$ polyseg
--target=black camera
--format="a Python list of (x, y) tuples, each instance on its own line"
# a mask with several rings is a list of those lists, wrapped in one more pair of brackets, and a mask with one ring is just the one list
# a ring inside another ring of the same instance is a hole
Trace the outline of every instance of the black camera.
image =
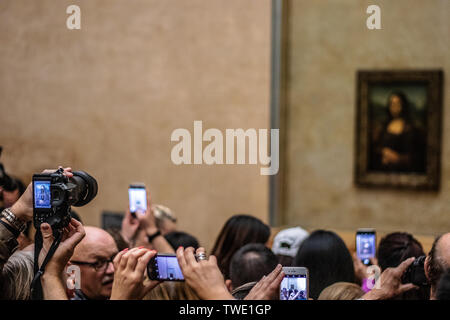
[(428, 285), (428, 281), (425, 274), (424, 264), (425, 262), (426, 256), (421, 256), (417, 258), (414, 261), (408, 268), (405, 272), (402, 277), (402, 283), (406, 284), (407, 283), (411, 283), (418, 286), (422, 287)]
[(96, 195), (98, 190), (97, 181), (87, 173), (83, 171), (77, 171), (73, 172), (73, 177), (69, 178), (64, 175), (64, 171), (61, 167), (55, 173), (33, 174), (33, 224), (38, 231), (41, 224), (45, 222), (50, 224), (53, 230), (60, 230), (68, 225), (71, 219), (70, 211), (72, 205), (78, 207), (83, 206), (90, 202)]

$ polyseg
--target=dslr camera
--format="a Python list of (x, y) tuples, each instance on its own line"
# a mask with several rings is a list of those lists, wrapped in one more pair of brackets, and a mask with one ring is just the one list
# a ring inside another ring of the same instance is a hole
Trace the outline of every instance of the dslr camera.
[(77, 171), (73, 172), (73, 177), (69, 178), (64, 175), (64, 170), (61, 168), (54, 173), (34, 174), (33, 177), (33, 222), (37, 231), (42, 223), (49, 223), (53, 230), (61, 230), (69, 224), (71, 219), (70, 211), (72, 205), (78, 207), (86, 205), (96, 196), (98, 189), (97, 181), (87, 173), (83, 171)]
[(411, 283), (418, 286), (423, 287), (428, 285), (428, 281), (426, 277), (424, 268), (424, 264), (426, 257), (427, 256), (421, 256), (417, 258), (414, 261), (408, 268), (405, 272), (402, 277), (402, 283), (406, 284), (407, 283)]

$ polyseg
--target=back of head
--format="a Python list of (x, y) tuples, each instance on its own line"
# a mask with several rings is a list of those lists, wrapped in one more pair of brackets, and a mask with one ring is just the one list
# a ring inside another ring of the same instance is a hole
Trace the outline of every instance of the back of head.
[(199, 248), (199, 243), (197, 239), (193, 236), (185, 232), (179, 231), (172, 231), (164, 236), (166, 240), (167, 240), (174, 250), (176, 250), (181, 246), (185, 248), (189, 247), (193, 247), (195, 249)]
[(30, 293), (33, 276), (34, 272), (33, 267), (34, 264), (33, 259), (34, 255), (32, 251), (16, 251), (8, 260), (4, 266), (3, 271), (1, 287), (0, 289), (1, 299), (12, 300), (28, 300), (31, 298)]
[(293, 228), (285, 229), (279, 232), (274, 238), (272, 246), (272, 250), (277, 257), (278, 258), (278, 262), (284, 266), (291, 266), (294, 258), (301, 244), (309, 235), (307, 231), (299, 227), (295, 227)]
[(447, 233), (436, 238), (428, 255), (426, 265), (427, 263), (427, 277), (431, 286), (433, 290), (436, 289), (439, 280), (445, 272), (446, 270), (450, 268), (450, 233)]
[(407, 259), (411, 257), (419, 257), (425, 255), (422, 246), (419, 241), (414, 238), (411, 234), (402, 232), (395, 232), (397, 233), (392, 233), (386, 236), (380, 241), (377, 253), (378, 264), (383, 271), (388, 268), (394, 268)]
[(337, 282), (355, 282), (355, 276), (354, 272), (353, 261), (349, 251), (344, 242), (338, 235), (331, 231), (317, 230), (310, 235), (307, 239), (303, 241), (294, 260), (294, 266), (305, 267), (309, 269), (309, 278), (310, 298), (317, 299), (321, 291), (325, 288)]
[[(413, 257), (417, 258), (425, 255), (422, 246), (418, 240), (414, 238), (411, 234), (403, 232), (397, 232), (386, 235), (380, 242), (377, 253), (378, 264), (383, 272), (386, 268), (395, 268), (408, 258)], [(425, 300), (429, 299), (429, 286), (419, 288), (418, 290), (411, 290), (399, 295), (394, 299), (398, 300)]]
[(106, 231), (112, 236), (116, 244), (119, 251), (121, 251), (125, 249), (130, 247), (130, 245), (123, 237), (120, 229), (116, 227), (111, 227), (113, 228), (108, 228)]
[(441, 277), (438, 283), (436, 293), (436, 299), (439, 300), (450, 300), (450, 269), (447, 269), (447, 270)]
[(332, 285), (325, 288), (319, 295), (318, 300), (353, 300), (361, 298), (364, 294), (364, 292), (359, 285), (354, 283), (344, 282), (337, 282)]
[(177, 217), (171, 209), (165, 206), (158, 204), (154, 204), (151, 209), (155, 218), (156, 225), (163, 235), (170, 232), (175, 230), (176, 228)]
[(230, 264), (230, 271), (229, 271), (231, 283), (233, 288), (236, 288), (250, 282), (259, 281), (263, 276), (267, 275), (274, 270), (278, 263), (277, 258), (274, 253), (263, 244), (252, 243), (244, 246), (235, 253), (232, 258)]
[(229, 279), (229, 265), (232, 257), (236, 251), (245, 245), (251, 243), (260, 243), (265, 244), (268, 240), (270, 236), (270, 228), (259, 219), (248, 215), (233, 215), (225, 224), (218, 236), (211, 252), (211, 254), (216, 256), (220, 270), (224, 275), (226, 279)]

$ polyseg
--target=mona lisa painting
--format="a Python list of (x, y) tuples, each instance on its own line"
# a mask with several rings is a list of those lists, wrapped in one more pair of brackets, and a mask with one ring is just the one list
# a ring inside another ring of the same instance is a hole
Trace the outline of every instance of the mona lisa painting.
[(355, 182), (359, 187), (381, 187), (439, 190), (440, 174), (441, 124), (443, 71), (431, 71), (358, 71), (357, 97), (356, 150)]

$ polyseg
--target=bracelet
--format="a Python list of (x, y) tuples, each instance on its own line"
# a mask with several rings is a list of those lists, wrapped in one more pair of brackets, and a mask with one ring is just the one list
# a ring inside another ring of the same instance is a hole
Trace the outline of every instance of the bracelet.
[(7, 208), (2, 211), (1, 216), (3, 216), (8, 222), (13, 227), (19, 231), (19, 233), (24, 231), (26, 228), (26, 223), (22, 221), (21, 221), (11, 212), (10, 208)]
[(161, 233), (158, 229), (158, 231), (151, 235), (147, 235), (148, 239), (149, 244), (150, 243), (157, 237), (161, 235)]

